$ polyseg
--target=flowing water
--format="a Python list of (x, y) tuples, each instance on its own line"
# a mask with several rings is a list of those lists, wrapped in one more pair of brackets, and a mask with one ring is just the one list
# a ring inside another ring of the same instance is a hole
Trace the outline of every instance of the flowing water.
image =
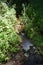
[(39, 53), (38, 55), (37, 49), (33, 46), (32, 42), (28, 39), (26, 37), (24, 34), (25, 33), (21, 33), (22, 40), (23, 40), (22, 44), (22, 48), (24, 53), (25, 59), (24, 57), (23, 65), (43, 65), (43, 60), (41, 60), (41, 57)]

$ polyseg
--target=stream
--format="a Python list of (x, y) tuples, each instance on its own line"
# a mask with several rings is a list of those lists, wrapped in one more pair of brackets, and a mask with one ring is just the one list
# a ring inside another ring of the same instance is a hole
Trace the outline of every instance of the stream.
[[(20, 47), (20, 51), (15, 54), (14, 55), (12, 59), (7, 63), (6, 64), (7, 65), (43, 65), (43, 59), (41, 55), (39, 54), (37, 49), (32, 43), (32, 41), (25, 36), (24, 33), (21, 32), (19, 35), (20, 35), (22, 39), (22, 43)], [(5, 65), (5, 64), (4, 64), (4, 65)]]
[(21, 65), (43, 65), (43, 60), (41, 58), (40, 54), (38, 52), (36, 46), (35, 48), (31, 41), (27, 38), (26, 37), (24, 34), (24, 33), (19, 34), (21, 35), (23, 41), (22, 44), (22, 49), (24, 53), (25, 59), (24, 57), (23, 64)]

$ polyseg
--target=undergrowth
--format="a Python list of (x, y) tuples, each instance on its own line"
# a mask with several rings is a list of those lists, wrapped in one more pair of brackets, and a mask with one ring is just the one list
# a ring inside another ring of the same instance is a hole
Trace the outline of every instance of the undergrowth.
[[(17, 52), (19, 50), (19, 47), (18, 47), (20, 42), (20, 36), (16, 32), (14, 28), (16, 22), (16, 12), (14, 8), (10, 8), (4, 3), (3, 2), (0, 2), (0, 62), (6, 61), (10, 59), (10, 56), (9, 55), (11, 55), (11, 53), (14, 53)], [(9, 53), (10, 53), (10, 54)]]
[[(30, 5), (26, 6), (23, 4), (23, 12), (22, 10), (23, 17), (22, 15), (21, 19), (23, 22), (25, 27), (24, 30), (25, 34), (28, 38), (32, 39), (33, 43), (36, 47), (40, 48), (39, 52), (43, 55), (43, 50), (42, 46), (43, 48), (43, 20), (37, 12), (36, 13), (34, 9), (33, 9), (32, 5), (28, 4)], [(41, 50), (42, 52), (40, 52)], [(42, 49), (41, 49), (41, 48), (42, 48)]]

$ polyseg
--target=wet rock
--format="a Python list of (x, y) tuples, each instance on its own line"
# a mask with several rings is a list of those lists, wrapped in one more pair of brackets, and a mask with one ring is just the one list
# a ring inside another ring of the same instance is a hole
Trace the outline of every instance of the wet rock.
[(22, 60), (24, 57), (24, 53), (21, 49), (21, 51), (18, 51), (20, 52), (16, 54), (15, 59), (21, 61), (22, 61)]
[(29, 54), (28, 53), (24, 53), (24, 55), (27, 59), (29, 56)]

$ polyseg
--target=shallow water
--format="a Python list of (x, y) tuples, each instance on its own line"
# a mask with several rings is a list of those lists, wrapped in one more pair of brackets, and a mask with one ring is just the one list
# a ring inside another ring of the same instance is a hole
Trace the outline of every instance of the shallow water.
[(27, 51), (31, 48), (29, 47), (34, 45), (30, 42), (30, 40), (25, 37), (24, 33), (21, 33), (22, 39), (23, 40), (22, 44), (22, 48), (26, 51)]
[[(25, 51), (24, 54), (25, 57), (22, 65), (43, 65), (43, 60), (41, 60), (41, 58), (40, 54), (37, 54), (39, 53), (34, 51), (37, 51), (35, 47), (33, 46), (32, 42), (28, 39), (26, 37), (23, 32), (22, 34), (21, 32), (22, 41), (23, 39), (22, 46), (23, 50)], [(29, 53), (29, 51), (30, 51), (30, 52)]]

